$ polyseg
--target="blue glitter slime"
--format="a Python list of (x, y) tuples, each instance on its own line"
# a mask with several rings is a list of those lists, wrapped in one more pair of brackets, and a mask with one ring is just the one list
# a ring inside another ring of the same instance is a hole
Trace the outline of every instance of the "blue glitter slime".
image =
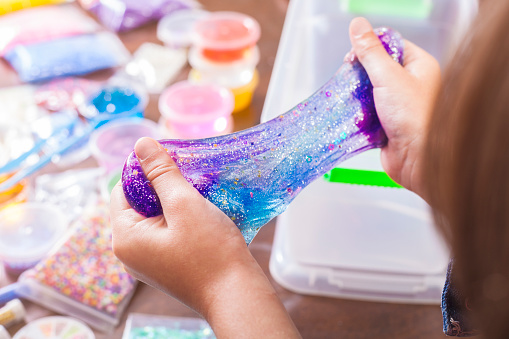
[[(338, 163), (366, 150), (384, 146), (387, 140), (376, 113), (373, 96), (373, 88), (366, 72), (356, 57), (352, 62), (345, 62), (333, 77), (309, 98), (279, 117), (249, 129), (220, 137), (197, 140), (164, 140), (160, 141), (174, 160), (185, 178), (206, 198), (217, 206), (234, 221), (249, 244), (262, 226), (285, 210), (288, 205), (305, 186), (331, 169)], [(129, 204), (138, 212), (148, 218), (162, 214), (160, 200), (144, 173), (133, 151), (126, 161), (122, 175), (123, 190)], [(403, 41), (400, 34), (388, 28), (379, 28), (375, 31), (387, 51), (396, 62), (403, 63)]]

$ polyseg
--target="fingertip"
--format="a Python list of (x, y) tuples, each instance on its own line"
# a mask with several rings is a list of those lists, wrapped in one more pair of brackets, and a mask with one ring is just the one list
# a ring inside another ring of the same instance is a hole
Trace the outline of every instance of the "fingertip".
[(366, 18), (362, 17), (357, 17), (353, 19), (352, 18), (349, 29), (351, 38), (356, 39), (360, 38), (365, 34), (373, 31), (373, 28), (371, 24)]
[(147, 137), (143, 137), (139, 139), (138, 139), (135, 145), (134, 149), (135, 153), (139, 160), (143, 161), (159, 151), (163, 147), (157, 141), (151, 138)]

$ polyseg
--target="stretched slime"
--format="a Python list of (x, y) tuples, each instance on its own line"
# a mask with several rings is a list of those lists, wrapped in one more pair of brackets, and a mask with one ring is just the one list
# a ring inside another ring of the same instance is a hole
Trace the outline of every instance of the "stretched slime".
[[(185, 178), (207, 199), (217, 206), (235, 222), (248, 245), (262, 226), (285, 210), (288, 205), (305, 186), (334, 167), (338, 163), (364, 151), (386, 145), (387, 139), (376, 113), (373, 97), (373, 87), (366, 72), (356, 57), (351, 61), (345, 62), (331, 79), (310, 97), (286, 113), (267, 122), (246, 130), (223, 136), (197, 140), (164, 140), (160, 141), (174, 160)], [(162, 214), (161, 203), (154, 189), (146, 177), (134, 152), (127, 158), (122, 175), (123, 190), (129, 204), (139, 213), (148, 218)], [(395, 61), (402, 63), (403, 55), (403, 42), (400, 34), (388, 28), (379, 28), (375, 31), (386, 50)]]

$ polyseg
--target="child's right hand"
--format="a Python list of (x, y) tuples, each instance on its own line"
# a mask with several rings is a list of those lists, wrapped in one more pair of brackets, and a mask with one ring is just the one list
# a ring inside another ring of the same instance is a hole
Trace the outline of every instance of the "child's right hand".
[(184, 178), (173, 160), (159, 143), (149, 138), (142, 138), (135, 144), (135, 153), (145, 174), (160, 198), (163, 209), (163, 215), (147, 218), (137, 213), (127, 202), (120, 182), (113, 191), (110, 205), (114, 252), (131, 275), (173, 296), (203, 315), (212, 327), (218, 338), (300, 338), (299, 334), (267, 278), (249, 251), (237, 226), (217, 207), (207, 200)]
[[(387, 53), (367, 20), (363, 18), (355, 18), (350, 25), (350, 37), (353, 48), (352, 52), (356, 55), (366, 70), (374, 87), (374, 100), (379, 118), (388, 138), (388, 144), (382, 149), (381, 156), (382, 165), (387, 174), (397, 182), (408, 189), (422, 196), (424, 192), (422, 178), (422, 157), (427, 135), (428, 124), (432, 113), (441, 82), (441, 74), (438, 62), (429, 54), (409, 41), (405, 41), (404, 60), (403, 67), (395, 62)], [(347, 58), (354, 55), (350, 54)]]

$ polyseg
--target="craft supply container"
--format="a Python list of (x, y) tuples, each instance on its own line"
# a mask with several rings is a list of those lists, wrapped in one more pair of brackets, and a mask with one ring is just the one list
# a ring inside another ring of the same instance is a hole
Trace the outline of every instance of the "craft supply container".
[(159, 100), (159, 109), (163, 117), (162, 122), (167, 130), (170, 137), (184, 139), (195, 139), (215, 136), (231, 132), (233, 128), (233, 123), (231, 115), (234, 107), (234, 97), (229, 89), (213, 84), (196, 84), (186, 81), (182, 81), (171, 86), (162, 93)]
[(50, 204), (34, 203), (23, 203), (11, 206), (0, 211), (0, 257), (7, 272), (15, 276), (32, 267), (50, 252), (63, 237), (67, 229), (68, 221), (62, 211)]
[[(434, 225), (427, 204), (416, 195), (403, 189), (337, 183), (322, 179), (317, 180), (306, 188), (278, 219), (270, 262), (270, 271), (277, 282), (290, 290), (305, 294), (357, 299), (408, 303), (439, 304), (449, 257), (449, 253)], [(421, 46), (437, 58), (444, 67), (450, 59), (477, 11), (477, 0), (431, 0), (431, 10), (419, 18), (403, 14), (391, 15), (348, 11), (344, 1), (332, 0), (294, 0), (290, 3), (262, 115), (262, 121), (266, 121), (287, 111), (302, 100), (308, 97), (334, 74), (351, 48), (348, 32), (350, 20), (359, 15), (365, 15), (374, 26), (389, 26), (399, 31), (407, 39)], [(338, 165), (344, 168), (381, 171), (379, 150), (371, 150)]]
[(160, 139), (161, 137), (157, 123), (147, 119), (135, 118), (127, 118), (109, 122), (98, 129), (91, 135), (90, 142), (90, 146), (92, 154), (100, 166), (105, 169), (107, 173), (117, 170), (122, 166), (126, 158), (132, 151), (137, 140), (143, 137), (150, 137), (154, 139)]
[(241, 13), (233, 12), (211, 12), (210, 14), (197, 21), (194, 27), (194, 44), (208, 60), (216, 62), (230, 62), (243, 59), (246, 53), (249, 53), (255, 46), (260, 37), (261, 32), (259, 24), (256, 20), (249, 16)]
[(211, 61), (204, 57), (197, 47), (190, 49), (189, 56), (189, 62), (192, 68), (189, 74), (189, 80), (198, 83), (213, 83), (230, 89), (234, 95), (235, 104), (233, 112), (238, 112), (249, 106), (252, 100), (253, 94), (258, 84), (259, 78), (258, 72), (256, 68), (260, 58), (258, 47), (255, 47), (245, 54), (244, 58), (227, 63)]
[(195, 23), (209, 14), (209, 12), (207, 11), (195, 9), (189, 10), (182, 10), (175, 13), (172, 13), (162, 18), (159, 22), (157, 28), (157, 36), (167, 47), (176, 49), (181, 48), (187, 48), (191, 46), (193, 40), (194, 28)]
[(216, 338), (210, 327), (206, 321), (199, 318), (162, 316), (137, 313), (131, 313), (128, 317), (122, 339), (129, 339), (141, 337), (146, 338), (158, 338), (162, 337), (173, 338), (189, 338), (214, 339)]

